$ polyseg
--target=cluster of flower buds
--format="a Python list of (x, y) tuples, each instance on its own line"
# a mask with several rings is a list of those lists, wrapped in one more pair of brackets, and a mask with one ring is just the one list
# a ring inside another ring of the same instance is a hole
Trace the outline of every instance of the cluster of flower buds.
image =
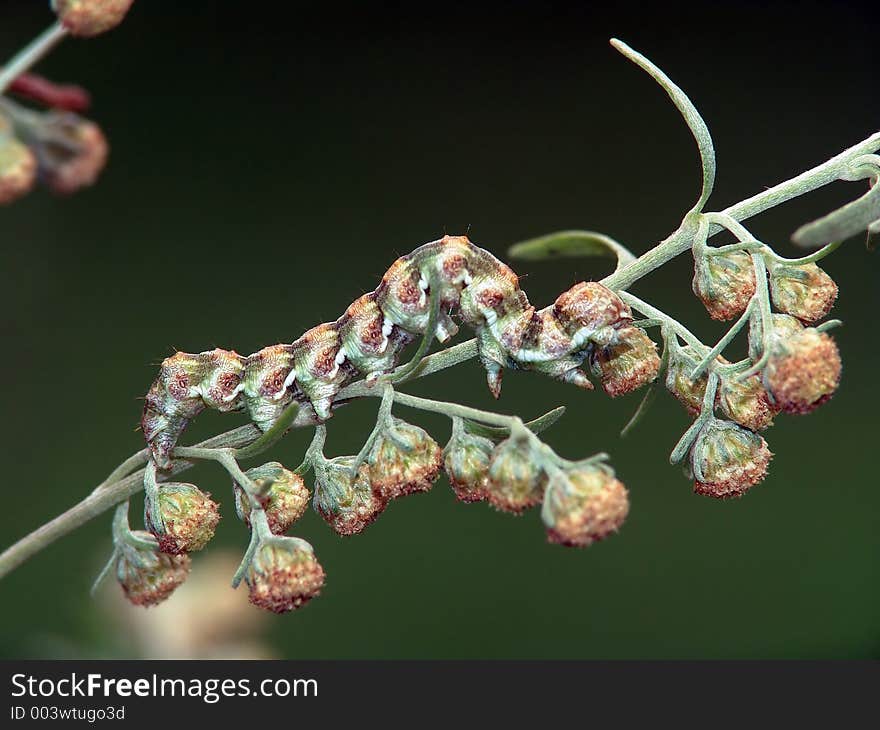
[(194, 485), (186, 483), (161, 483), (153, 497), (148, 491), (145, 500), (144, 519), (148, 529), (158, 541), (160, 550), (165, 553), (174, 555), (203, 549), (212, 538), (220, 518), (218, 505)]
[(250, 561), (245, 576), (249, 589), (249, 598), (252, 604), (279, 614), (300, 608), (319, 594), (324, 584), (325, 574), (310, 545), (306, 542), (297, 538), (275, 537), (261, 543)]
[(92, 37), (108, 31), (120, 24), (133, 4), (133, 0), (52, 0), (52, 6), (60, 22), (72, 35), (80, 37)]
[(498, 443), (490, 457), (486, 489), (488, 503), (500, 511), (518, 514), (541, 503), (547, 482), (547, 476), (543, 461), (529, 439), (512, 436)]
[(351, 473), (357, 458), (353, 456), (342, 456), (323, 462), (316, 466), (316, 480), (313, 504), (315, 509), (334, 531), (343, 536), (350, 536), (361, 532), (383, 512), (388, 502), (374, 487), (370, 478), (371, 469), (367, 463), (360, 464), (355, 474)]
[(429, 491), (440, 474), (442, 450), (425, 430), (392, 416), (376, 441), (367, 460), (369, 467), (369, 478), (374, 490), (386, 501), (417, 492)]
[(612, 470), (604, 465), (589, 465), (555, 471), (549, 481), (544, 498), (542, 516), (550, 542), (575, 547), (585, 547), (610, 535), (621, 527), (629, 511), (628, 493), (624, 485), (616, 479)]
[[(277, 462), (271, 462), (248, 470), (244, 473), (260, 491), (256, 496), (266, 516), (270, 530), (277, 535), (283, 535), (302, 517), (307, 508), (310, 495), (302, 477)], [(234, 481), (235, 506), (238, 517), (250, 527), (251, 501), (245, 489)]]
[[(702, 418), (689, 452), (689, 467), (697, 493), (719, 498), (738, 497), (765, 477), (771, 454), (766, 443), (757, 432), (769, 426), (778, 413), (798, 414), (809, 412), (830, 398), (839, 386), (841, 363), (837, 347), (830, 335), (812, 326), (828, 314), (837, 296), (837, 285), (816, 263), (801, 264), (786, 262), (771, 254), (763, 257), (767, 274), (767, 289), (757, 291), (753, 255), (742, 251), (720, 254), (704, 247), (695, 249), (694, 290), (714, 319), (729, 320), (742, 314), (755, 296), (769, 296), (769, 301), (751, 311), (749, 335), (749, 358), (762, 369), (743, 377), (721, 356), (711, 365), (717, 379), (716, 397), (708, 414), (704, 403), (709, 377), (708, 370), (695, 379), (692, 374), (708, 352), (690, 346), (673, 348), (665, 385), (692, 415)], [(728, 420), (718, 420), (713, 413), (717, 408)], [(779, 313), (764, 314), (771, 304)]]
[[(168, 598), (174, 590), (184, 582), (190, 571), (190, 557), (186, 554), (170, 554), (156, 550), (135, 547), (131, 544), (121, 543), (117, 546), (115, 570), (117, 580), (127, 598), (132, 604), (140, 606), (151, 606), (159, 604)], [(142, 531), (132, 533), (134, 537), (146, 541), (151, 538), (149, 533)]]
[(445, 473), (458, 500), (467, 503), (482, 501), (488, 499), (489, 489), (489, 467), (495, 446), (495, 442), (488, 438), (467, 432), (459, 419), (453, 430), (453, 434), (443, 453)]

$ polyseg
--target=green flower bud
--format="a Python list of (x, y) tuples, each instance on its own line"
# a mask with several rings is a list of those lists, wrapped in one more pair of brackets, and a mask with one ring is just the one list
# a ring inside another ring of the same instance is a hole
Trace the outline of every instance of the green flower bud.
[(489, 503), (499, 510), (519, 514), (525, 510), (535, 506), (542, 501), (544, 488), (547, 480), (546, 475), (529, 442), (511, 437), (498, 444), (492, 452), (489, 468), (487, 489)]
[[(776, 345), (791, 336), (804, 329), (803, 324), (796, 318), (790, 315), (774, 313), (771, 318), (769, 339), (771, 343), (771, 347)], [(762, 326), (759, 319), (750, 326), (749, 335), (749, 357), (756, 362), (761, 356), (763, 344)]]
[[(132, 604), (142, 606), (154, 606), (166, 600), (175, 589), (183, 583), (189, 574), (191, 562), (187, 554), (172, 555), (162, 552), (139, 549), (127, 544), (120, 547), (116, 565), (116, 577), (126, 597)], [(149, 533), (137, 530), (134, 535), (143, 539), (150, 538)]]
[(693, 291), (703, 303), (712, 318), (718, 320), (730, 320), (742, 314), (756, 290), (756, 283), (753, 264), (750, 255), (745, 252), (734, 252), (729, 254), (709, 255), (702, 253), (695, 253), (695, 273), (693, 281)]
[(202, 492), (195, 485), (186, 483), (163, 483), (158, 486), (157, 505), (160, 522), (154, 525), (150, 516), (154, 509), (150, 495), (145, 500), (145, 522), (149, 531), (157, 538), (161, 552), (171, 554), (177, 554), (201, 550), (212, 538), (220, 518), (218, 505), (210, 499), (210, 495)]
[(249, 588), (249, 599), (253, 605), (278, 613), (284, 613), (301, 607), (320, 594), (325, 578), (323, 568), (317, 560), (310, 545), (300, 539), (279, 537), (260, 544), (244, 576)]
[(757, 374), (739, 381), (734, 377), (726, 378), (721, 381), (718, 393), (718, 403), (725, 416), (731, 420), (753, 431), (760, 431), (772, 425), (774, 417), (780, 410), (762, 383), (761, 379)]
[(772, 303), (779, 311), (796, 317), (805, 323), (812, 324), (824, 318), (830, 311), (837, 297), (838, 288), (833, 279), (813, 262), (802, 266), (780, 265), (773, 265), (770, 272), (770, 288)]
[[(266, 515), (269, 527), (274, 534), (284, 534), (301, 518), (307, 508), (310, 495), (302, 477), (277, 462), (270, 462), (248, 470), (245, 473), (261, 491), (260, 502)], [(238, 517), (250, 527), (251, 502), (245, 490), (234, 482), (235, 505)]]
[(800, 330), (789, 337), (775, 339), (771, 353), (763, 374), (763, 381), (779, 408), (785, 413), (796, 414), (809, 413), (831, 397), (839, 385), (842, 365), (838, 349), (832, 337), (813, 328)]
[(632, 392), (643, 385), (654, 380), (659, 372), (660, 361), (655, 344), (642, 329), (634, 326), (626, 326), (617, 331), (617, 342), (609, 347), (597, 348), (591, 359), (593, 372), (600, 378), (603, 389), (609, 396), (614, 397)]
[(12, 137), (6, 135), (0, 128), (0, 205), (13, 202), (30, 191), (36, 178), (37, 165), (35, 157), (28, 147)]
[(701, 430), (691, 448), (689, 463), (696, 493), (721, 499), (741, 496), (749, 489), (764, 479), (772, 455), (762, 437), (731, 422), (712, 418)]
[(369, 467), (369, 479), (377, 493), (386, 500), (392, 499), (416, 492), (428, 491), (439, 476), (443, 451), (425, 430), (392, 416), (391, 425), (387, 431), (378, 437), (368, 459)]
[(134, 0), (52, 0), (52, 6), (62, 24), (72, 35), (82, 37), (92, 37), (108, 31), (118, 25), (124, 19)]
[(444, 451), (444, 467), (451, 486), (458, 500), (467, 503), (485, 500), (488, 496), (488, 473), (490, 460), (495, 444), (490, 439), (472, 434), (460, 429), (453, 436)]
[(370, 479), (371, 470), (369, 464), (361, 464), (355, 477), (351, 476), (351, 468), (357, 458), (353, 456), (342, 456), (325, 462), (316, 468), (316, 483), (313, 503), (315, 509), (330, 526), (340, 535), (347, 536), (359, 533), (375, 520), (385, 509), (387, 501), (372, 485)]
[(689, 377), (701, 360), (704, 355), (691, 346), (686, 346), (679, 349), (677, 353), (671, 358), (668, 366), (665, 384), (667, 388), (684, 406), (690, 415), (694, 416), (700, 413), (708, 381), (708, 373), (704, 372), (700, 377), (695, 380)]
[(547, 529), (547, 534), (549, 542), (570, 546), (585, 547), (608, 536), (620, 528), (629, 512), (628, 493), (624, 485), (609, 472), (599, 467), (587, 466), (556, 473), (551, 477), (544, 498), (542, 518)]

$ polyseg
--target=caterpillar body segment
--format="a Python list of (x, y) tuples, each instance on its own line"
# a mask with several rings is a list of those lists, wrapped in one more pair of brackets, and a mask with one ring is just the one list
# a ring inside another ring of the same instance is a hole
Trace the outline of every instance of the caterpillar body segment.
[(504, 368), (533, 370), (589, 390), (593, 387), (581, 367), (594, 348), (616, 345), (618, 331), (633, 319), (629, 307), (613, 292), (598, 282), (581, 282), (559, 296), (553, 304), (537, 311), (520, 288), (517, 275), (489, 252), (475, 246), (464, 236), (447, 236), (418, 248), (394, 262), (376, 290), (357, 298), (337, 321), (317, 325), (291, 344), (272, 345), (246, 357), (221, 349), (197, 354), (177, 353), (166, 359), (146, 398), (141, 426), (155, 462), (161, 469), (170, 467), (172, 450), (189, 421), (206, 408), (228, 411), (244, 410), (259, 429), (269, 429), (292, 400), (311, 406), (320, 421), (331, 417), (334, 397), (346, 383), (363, 376), (370, 382), (395, 368), (405, 347), (428, 329), (433, 303), (439, 299), (440, 314), (433, 334), (442, 344), (459, 332), (453, 314), (475, 331), (490, 390), (498, 398)]

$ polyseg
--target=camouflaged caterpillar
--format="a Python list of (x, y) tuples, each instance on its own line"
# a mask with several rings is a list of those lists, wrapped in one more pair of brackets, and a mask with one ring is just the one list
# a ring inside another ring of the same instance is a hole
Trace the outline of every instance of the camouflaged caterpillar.
[(489, 388), (496, 398), (500, 395), (503, 367), (532, 370), (588, 390), (594, 387), (580, 367), (599, 348), (613, 347), (632, 320), (632, 311), (614, 292), (598, 282), (580, 282), (559, 296), (552, 305), (537, 311), (519, 287), (517, 275), (501, 261), (463, 236), (448, 236), (421, 246), (393, 263), (376, 290), (357, 299), (337, 321), (315, 326), (291, 344), (274, 344), (246, 357), (231, 351), (217, 349), (199, 354), (177, 353), (163, 361), (160, 373), (147, 394), (141, 426), (157, 467), (168, 469), (175, 444), (190, 420), (207, 407), (224, 412), (246, 410), (254, 424), (265, 432), (293, 400), (313, 409), (320, 422), (330, 418), (334, 398), (343, 386), (361, 375), (371, 382), (394, 369), (404, 348), (429, 327), (433, 297), (440, 296), (440, 312), (434, 336), (444, 344), (458, 332), (453, 313), (476, 331), (480, 359), (486, 371)]

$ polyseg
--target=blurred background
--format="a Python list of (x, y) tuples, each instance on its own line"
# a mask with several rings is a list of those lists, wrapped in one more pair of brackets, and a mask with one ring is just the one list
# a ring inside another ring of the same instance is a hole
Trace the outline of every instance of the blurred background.
[[(0, 212), (0, 367), (5, 385), (0, 435), (3, 463), (2, 543), (10, 543), (82, 498), (122, 459), (143, 445), (135, 425), (158, 363), (175, 349), (198, 351), (222, 345), (246, 354), (338, 316), (356, 296), (373, 288), (395, 257), (446, 233), (465, 233), (500, 256), (516, 240), (571, 227), (605, 231), (641, 254), (674, 229), (697, 195), (699, 172), (693, 141), (664, 92), (606, 43), (617, 35), (650, 57), (689, 93), (707, 120), (717, 144), (719, 176), (710, 207), (720, 209), (827, 159), (880, 128), (876, 14), (858, 4), (757, 2), (649, 5), (542, 2), (479, 3), (285, 4), (206, 2), (173, 4), (138, 2), (121, 28), (91, 41), (67, 40), (37, 69), (57, 81), (82, 83), (95, 97), (92, 112), (113, 145), (109, 165), (96, 187), (66, 199), (39, 192)], [(192, 581), (163, 607), (146, 611), (124, 605), (114, 584), (93, 601), (87, 589), (110, 551), (110, 513), (63, 539), (0, 582), (0, 655), (7, 657), (248, 656), (296, 658), (691, 658), (880, 656), (880, 492), (876, 473), (879, 343), (875, 325), (880, 257), (850, 240), (822, 265), (840, 284), (838, 341), (845, 363), (843, 386), (831, 402), (809, 417), (780, 417), (766, 436), (775, 456), (768, 479), (741, 500), (721, 502), (692, 495), (690, 482), (666, 458), (689, 418), (664, 394), (641, 427), (624, 441), (617, 436), (642, 394), (614, 401), (533, 375), (508, 372), (498, 409), (531, 417), (562, 403), (570, 410), (546, 438), (563, 456), (582, 457), (606, 449), (631, 493), (632, 513), (619, 535), (583, 551), (546, 545), (538, 513), (516, 518), (456, 501), (443, 478), (430, 493), (398, 501), (363, 535), (343, 541), (310, 512), (295, 533), (313, 543), (329, 577), (322, 596), (299, 613), (265, 616), (226, 586), (248, 536), (236, 519), (226, 474), (209, 464), (186, 476), (222, 502), (223, 519), (213, 544), (194, 559)], [(633, 291), (678, 317), (707, 342), (722, 332), (690, 292), (691, 261), (684, 255), (635, 286)], [(840, 183), (751, 220), (750, 228), (784, 255), (797, 255), (788, 238), (797, 226), (864, 192), (861, 184)], [(514, 264), (532, 301), (542, 306), (576, 281), (608, 274), (609, 260)], [(53, 20), (46, 2), (3, 0), (0, 6), (0, 57), (9, 57)], [(493, 408), (476, 362), (411, 384), (414, 393)], [(340, 410), (330, 426), (327, 455), (356, 452), (373, 423), (375, 401)], [(203, 415), (186, 434), (190, 442), (240, 424), (241, 416)], [(296, 432), (267, 456), (297, 465), (311, 433)], [(428, 428), (442, 444), (449, 424), (400, 408), (398, 414)]]

